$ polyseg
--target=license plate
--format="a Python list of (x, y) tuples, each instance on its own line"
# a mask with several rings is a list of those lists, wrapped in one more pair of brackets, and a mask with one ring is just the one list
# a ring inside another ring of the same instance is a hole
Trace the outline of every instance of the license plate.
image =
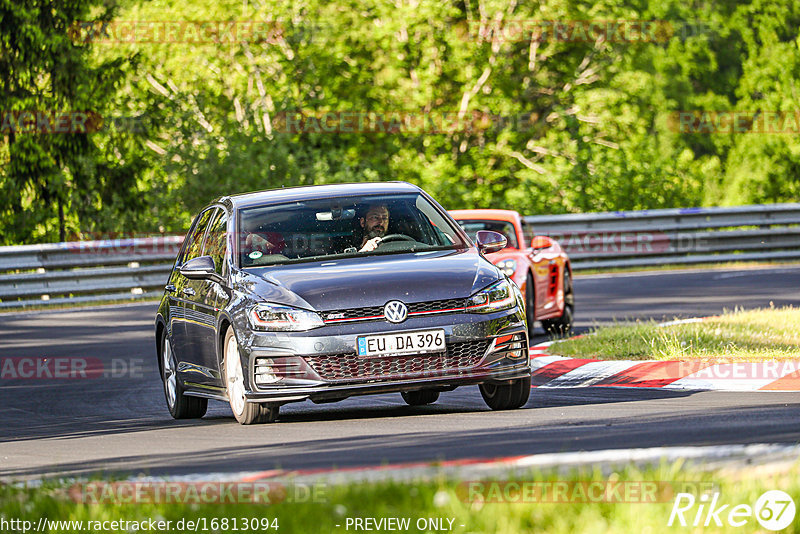
[(414, 332), (401, 332), (381, 335), (361, 336), (357, 338), (357, 347), (358, 355), (362, 357), (368, 357), (411, 354), (418, 354), (436, 352), (442, 352), (446, 350), (444, 330), (438, 329)]

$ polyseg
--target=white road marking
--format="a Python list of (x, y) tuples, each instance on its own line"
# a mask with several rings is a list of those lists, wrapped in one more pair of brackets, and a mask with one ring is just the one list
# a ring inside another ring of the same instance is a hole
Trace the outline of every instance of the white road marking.
[(587, 363), (538, 387), (543, 388), (572, 387), (586, 387), (598, 382), (641, 363), (641, 361), (600, 361)]
[(557, 361), (565, 360), (569, 360), (573, 358), (559, 356), (555, 356), (547, 355), (549, 356), (533, 357), (531, 360), (531, 367), (534, 372), (537, 370)]

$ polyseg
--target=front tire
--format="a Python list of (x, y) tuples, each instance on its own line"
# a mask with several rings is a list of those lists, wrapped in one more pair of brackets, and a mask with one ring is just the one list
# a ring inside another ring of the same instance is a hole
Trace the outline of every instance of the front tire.
[(185, 396), (183, 387), (178, 379), (177, 372), (177, 359), (171, 347), (171, 342), (165, 329), (161, 340), (162, 378), (167, 406), (171, 415), (175, 419), (183, 419), (202, 418), (207, 410), (208, 400), (204, 398)]
[(572, 331), (574, 320), (574, 307), (575, 307), (573, 286), (568, 268), (564, 266), (563, 282), (564, 300), (564, 309), (561, 316), (553, 319), (542, 320), (542, 324), (546, 332), (555, 336), (562, 337), (570, 335)]
[(248, 403), (245, 395), (246, 391), (237, 340), (232, 327), (229, 327), (224, 340), (224, 348), (223, 365), (227, 395), (235, 418), (240, 424), (245, 425), (274, 422), (277, 418), (279, 413), (279, 407), (256, 403)]
[(430, 404), (436, 401), (439, 396), (439, 392), (434, 390), (426, 389), (421, 390), (401, 392), (402, 397), (407, 404), (411, 406), (418, 406)]
[(530, 376), (516, 380), (509, 384), (484, 383), (479, 385), (480, 392), (485, 402), (493, 410), (504, 410), (520, 408), (526, 404), (530, 396), (531, 382), (531, 377)]

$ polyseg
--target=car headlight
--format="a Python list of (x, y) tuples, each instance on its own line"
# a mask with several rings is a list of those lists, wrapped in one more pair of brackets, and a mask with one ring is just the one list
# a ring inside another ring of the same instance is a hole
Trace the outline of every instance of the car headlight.
[(278, 304), (258, 304), (252, 308), (248, 316), (251, 325), (255, 330), (270, 331), (304, 331), (323, 326), (325, 324), (317, 313), (310, 311)]
[(517, 266), (517, 262), (513, 259), (506, 259), (499, 261), (496, 265), (507, 277), (512, 277), (516, 270)]
[(511, 283), (507, 278), (496, 283), (485, 289), (478, 292), (469, 298), (466, 311), (476, 313), (488, 313), (513, 308), (516, 303), (515, 293)]

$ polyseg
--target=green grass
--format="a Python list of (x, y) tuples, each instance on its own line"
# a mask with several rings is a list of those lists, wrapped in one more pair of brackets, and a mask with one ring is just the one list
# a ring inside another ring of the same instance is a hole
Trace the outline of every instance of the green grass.
[[(96, 521), (157, 519), (177, 522), (182, 519), (238, 518), (240, 531), (253, 531), (241, 528), (242, 518), (277, 518), (280, 533), (353, 532), (353, 528), (345, 529), (347, 518), (410, 518), (412, 526), (419, 518), (454, 518), (453, 532), (531, 533), (536, 532), (577, 533), (690, 531), (752, 532), (761, 528), (752, 516), (745, 528), (666, 527), (674, 501), (674, 491), (688, 491), (698, 499), (703, 491), (719, 492), (720, 503), (753, 505), (763, 492), (774, 489), (786, 491), (797, 501), (800, 494), (800, 469), (796, 464), (781, 471), (758, 472), (754, 469), (724, 474), (684, 468), (680, 462), (642, 470), (631, 466), (606, 475), (597, 470), (566, 474), (531, 472), (528, 476), (512, 478), (500, 477), (493, 480), (544, 483), (549, 482), (610, 483), (631, 482), (634, 488), (644, 482), (662, 483), (655, 502), (610, 502), (606, 500), (573, 499), (574, 491), (570, 490), (561, 502), (538, 502), (535, 497), (523, 502), (483, 502), (479, 499), (470, 499), (466, 482), (446, 479), (415, 483), (386, 482), (373, 484), (355, 484), (326, 487), (323, 493), (317, 493), (317, 502), (305, 502), (301, 499), (289, 499), (275, 504), (119, 504), (115, 503), (87, 504), (75, 502), (68, 497), (68, 485), (51, 483), (35, 489), (0, 487), (0, 518), (28, 520), (36, 524), (39, 519)], [(684, 515), (690, 524), (697, 510), (696, 506)], [(796, 520), (787, 532), (797, 532), (800, 521)], [(72, 532), (76, 530), (65, 529), (58, 532)], [(421, 532), (412, 527), (409, 532)]]
[(549, 350), (551, 354), (575, 357), (596, 357), (602, 359), (641, 360), (680, 360), (697, 359), (741, 361), (782, 360), (800, 360), (800, 308), (786, 307), (728, 312), (701, 322), (660, 327), (653, 321), (622, 324), (594, 329), (588, 336), (560, 341), (552, 345)]

